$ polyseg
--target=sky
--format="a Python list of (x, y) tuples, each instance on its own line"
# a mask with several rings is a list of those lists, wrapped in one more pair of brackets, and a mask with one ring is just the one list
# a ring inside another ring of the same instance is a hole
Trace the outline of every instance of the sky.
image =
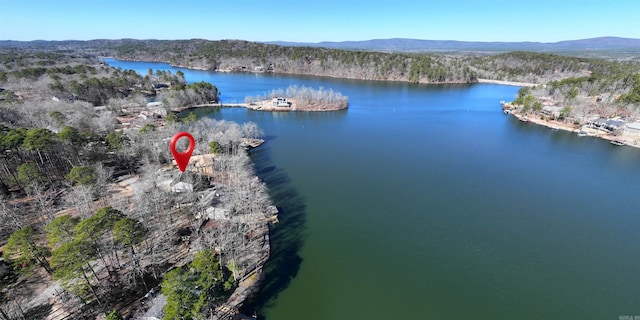
[(351, 41), (394, 38), (408, 38), (430, 40), (490, 41), (517, 42), (521, 41), (552, 42), (608, 36), (640, 38), (640, 0), (384, 0), (193, 0), (127, 0), (0, 0), (0, 40), (77, 40), (134, 38), (139, 39), (238, 39), (252, 41), (285, 41), (298, 42)]

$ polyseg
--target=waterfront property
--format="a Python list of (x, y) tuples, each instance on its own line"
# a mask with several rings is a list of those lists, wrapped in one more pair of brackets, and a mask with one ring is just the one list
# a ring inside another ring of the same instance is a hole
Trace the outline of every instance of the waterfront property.
[(638, 137), (640, 137), (640, 122), (634, 122), (630, 123), (627, 123), (625, 127), (625, 132), (630, 135)]
[(598, 119), (592, 121), (588, 123), (589, 126), (610, 132), (618, 130), (624, 127), (625, 123), (624, 121), (619, 120), (602, 118), (598, 118)]
[(286, 98), (279, 97), (277, 98), (273, 98), (272, 101), (272, 107), (289, 107), (291, 106), (291, 102)]
[(563, 107), (553, 106), (544, 106), (541, 112), (543, 115), (548, 116), (549, 116), (556, 119), (560, 117)]
[(517, 107), (511, 103), (508, 103), (504, 101), (500, 101), (500, 104), (503, 110), (504, 111), (513, 110)]

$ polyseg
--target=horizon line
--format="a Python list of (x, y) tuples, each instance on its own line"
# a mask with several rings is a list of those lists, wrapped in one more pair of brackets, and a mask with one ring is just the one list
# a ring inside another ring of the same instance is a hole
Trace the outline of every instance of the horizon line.
[(596, 36), (594, 37), (562, 40), (556, 41), (534, 41), (530, 40), (510, 41), (492, 41), (470, 40), (438, 39), (404, 38), (406, 37), (379, 38), (375, 38), (363, 40), (326, 40), (313, 42), (309, 41), (272, 40), (262, 41), (255, 40), (237, 39), (228, 38), (220, 39), (192, 38), (167, 39), (155, 38), (133, 38), (129, 37), (117, 38), (112, 38), (76, 39), (52, 40), (39, 39), (27, 40), (0, 39), (0, 41), (9, 42), (55, 42), (78, 41), (80, 42), (97, 41), (136, 40), (141, 41), (176, 41), (193, 40), (216, 41), (244, 41), (260, 43), (303, 43), (308, 44), (333, 43), (356, 42), (360, 42), (384, 40), (406, 40), (429, 41), (465, 42), (488, 43), (529, 43), (552, 44), (562, 42), (601, 39), (605, 39), (609, 38), (613, 39), (634, 40), (640, 40), (640, 38), (635, 38), (615, 36)]

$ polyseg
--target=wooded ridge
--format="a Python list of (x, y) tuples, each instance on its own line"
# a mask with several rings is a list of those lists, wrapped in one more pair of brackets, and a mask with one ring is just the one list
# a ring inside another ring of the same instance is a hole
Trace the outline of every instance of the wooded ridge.
[[(636, 58), (622, 60), (579, 57), (547, 53), (519, 51), (494, 54), (461, 52), (445, 54), (406, 53), (402, 52), (391, 53), (356, 50), (345, 50), (316, 47), (291, 47), (237, 40), (212, 41), (199, 39), (185, 40), (144, 40), (122, 39), (117, 40), (68, 41), (52, 42), (3, 42), (4, 48), (10, 50), (24, 50), (40, 54), (59, 54), (69, 52), (87, 57), (108, 56), (126, 60), (165, 62), (178, 66), (199, 69), (239, 72), (266, 72), (323, 76), (369, 80), (383, 80), (430, 84), (455, 83), (475, 83), (480, 79), (487, 79), (531, 83), (543, 85), (553, 82), (555, 94), (576, 88), (581, 96), (594, 96), (605, 95), (611, 98), (607, 107), (633, 109), (638, 101), (634, 98), (639, 89), (636, 83), (636, 75), (640, 69), (640, 60)], [(14, 72), (37, 74), (45, 71), (38, 69), (18, 71), (0, 70), (0, 81)], [(616, 39), (601, 38), (597, 41), (612, 41)], [(591, 43), (597, 40), (585, 41), (580, 43)]]

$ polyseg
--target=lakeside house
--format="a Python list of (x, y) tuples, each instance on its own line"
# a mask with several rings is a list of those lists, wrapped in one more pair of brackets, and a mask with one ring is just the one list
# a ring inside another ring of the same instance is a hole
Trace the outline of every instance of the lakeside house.
[(158, 84), (154, 84), (153, 86), (155, 90), (160, 90), (165, 89), (170, 87), (170, 85), (165, 83), (156, 83)]
[(543, 106), (546, 106), (555, 107), (556, 103), (551, 97), (537, 97), (537, 100), (541, 102)]
[(178, 193), (193, 192), (194, 188), (193, 184), (181, 181), (171, 185), (171, 192), (176, 193)]
[(291, 102), (286, 98), (279, 97), (277, 98), (273, 98), (272, 101), (272, 107), (289, 107), (291, 106)]
[(514, 104), (513, 106), (510, 102), (500, 101), (500, 104), (503, 110), (511, 110), (516, 108)]
[(107, 107), (103, 105), (104, 106), (94, 106), (94, 111), (95, 113), (99, 113), (106, 112), (107, 111)]
[(159, 115), (161, 117), (166, 117), (167, 115), (167, 111), (164, 107), (164, 104), (161, 102), (149, 102), (146, 106), (149, 112)]
[(65, 95), (54, 95), (51, 99), (52, 101), (57, 102), (64, 101), (62, 102), (73, 103), (75, 100), (75, 96), (71, 94), (67, 94)]
[(550, 116), (554, 118), (559, 118), (563, 108), (558, 106), (553, 105), (551, 106), (544, 106), (541, 112), (543, 115)]
[(626, 124), (625, 129), (626, 133), (632, 135), (640, 137), (640, 122), (632, 122), (634, 123), (630, 123)]
[(625, 122), (621, 120), (609, 119), (603, 118), (599, 118), (597, 119), (592, 121), (588, 123), (588, 126), (599, 129), (609, 132), (615, 131), (624, 128), (625, 124)]

